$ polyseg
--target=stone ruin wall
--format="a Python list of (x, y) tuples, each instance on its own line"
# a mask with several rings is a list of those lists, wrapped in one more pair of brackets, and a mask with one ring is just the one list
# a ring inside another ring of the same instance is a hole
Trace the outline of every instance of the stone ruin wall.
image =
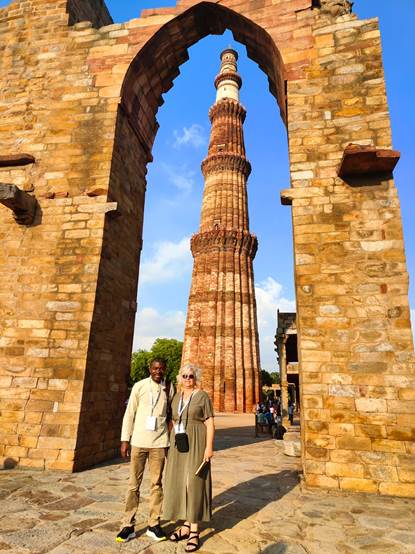
[[(176, 7), (144, 11), (140, 19), (95, 29), (106, 13), (92, 10), (101, 2), (83, 2), (91, 11), (76, 12), (80, 4), (46, 0), (18, 0), (0, 11), (0, 64), (2, 79), (0, 101), (1, 156), (27, 152), (37, 159), (33, 165), (0, 168), (0, 183), (13, 183), (36, 197), (39, 206), (33, 226), (18, 226), (11, 211), (0, 205), (0, 358), (1, 462), (29, 467), (74, 470), (113, 457), (117, 450), (133, 332), (136, 287), (144, 205), (146, 167), (157, 127), (154, 116), (186, 56), (187, 47), (209, 33), (222, 32), (227, 24), (247, 47), (249, 55), (265, 70), (288, 126), (292, 185), (282, 196), (292, 204), (300, 362), (301, 366), (303, 463), (307, 485), (415, 496), (415, 386), (412, 339), (407, 294), (408, 286), (399, 202), (393, 180), (383, 176), (350, 185), (336, 175), (345, 147), (352, 142), (388, 149), (392, 146), (377, 19), (360, 21), (339, 2), (303, 0), (221, 1), (220, 5), (186, 0)], [(95, 13), (92, 23), (82, 21), (68, 26), (86, 13)], [(288, 84), (285, 104), (284, 79)]]
[(69, 16), (68, 20), (69, 26), (81, 21), (87, 21), (91, 22), (92, 26), (97, 28), (113, 24), (112, 18), (105, 4), (104, 0), (68, 0), (66, 8)]

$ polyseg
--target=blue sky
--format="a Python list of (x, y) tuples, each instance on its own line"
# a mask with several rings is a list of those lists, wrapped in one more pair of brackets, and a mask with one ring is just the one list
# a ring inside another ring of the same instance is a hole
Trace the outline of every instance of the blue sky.
[[(222, 36), (209, 36), (189, 49), (190, 60), (184, 65), (157, 116), (160, 126), (153, 151), (154, 161), (149, 167), (144, 230), (144, 244), (140, 277), (134, 348), (150, 348), (153, 340), (160, 336), (182, 338), (191, 276), (192, 262), (188, 242), (190, 235), (198, 230), (203, 185), (200, 164), (206, 154), (210, 127), (207, 113), (215, 98), (213, 80), (219, 69), (219, 55), (222, 48), (232, 45), (240, 54), (239, 71), (243, 79), (241, 99), (248, 112), (245, 127), (246, 150), (253, 168), (248, 187), (251, 231), (258, 235), (259, 249), (254, 264), (260, 333), (262, 366), (269, 371), (275, 370), (276, 360), (273, 349), (276, 309), (287, 310), (294, 309), (293, 263), (290, 208), (281, 206), (279, 200), (279, 190), (289, 187), (289, 173), (286, 132), (280, 118), (276, 102), (269, 92), (266, 76), (246, 55), (245, 46), (235, 42), (229, 30)], [(415, 85), (412, 37), (415, 0), (401, 0), (397, 3), (375, 0), (355, 0), (354, 11), (362, 19), (378, 16), (380, 20), (388, 97), (391, 112), (394, 147), (401, 150), (402, 157), (395, 172), (395, 180), (401, 200), (408, 268), (411, 276), (415, 275), (414, 231), (415, 227), (415, 210), (411, 170), (415, 160), (415, 118), (413, 106), (413, 92)], [(120, 23), (139, 16), (141, 8), (171, 6), (175, 0), (107, 0), (107, 5), (114, 20)], [(410, 303), (415, 308), (415, 290), (411, 278)], [(7, 5), (8, 1), (0, 0), (0, 6)]]

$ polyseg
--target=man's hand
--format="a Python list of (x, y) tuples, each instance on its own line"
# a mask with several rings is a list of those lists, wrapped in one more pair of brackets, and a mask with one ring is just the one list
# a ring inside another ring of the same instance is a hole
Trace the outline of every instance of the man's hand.
[(124, 459), (128, 460), (130, 456), (130, 443), (127, 441), (122, 441), (121, 444), (121, 455)]

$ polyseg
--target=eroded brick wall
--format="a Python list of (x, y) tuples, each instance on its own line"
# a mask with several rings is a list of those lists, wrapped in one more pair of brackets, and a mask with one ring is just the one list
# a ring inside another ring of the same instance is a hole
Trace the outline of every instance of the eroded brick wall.
[(121, 424), (128, 395), (127, 388), (130, 376), (131, 350), (136, 309), (138, 270), (140, 257), (145, 191), (145, 154), (127, 117), (120, 108), (118, 117), (108, 192), (111, 202), (117, 202), (117, 211), (109, 214), (105, 222), (95, 304), (90, 333), (90, 340), (85, 375), (75, 463), (76, 470), (82, 469), (100, 461), (116, 456), (119, 449)]
[[(87, 380), (87, 357), (91, 342), (91, 330), (101, 257), (106, 212), (116, 210), (116, 204), (106, 202), (113, 146), (104, 144), (107, 136), (114, 137), (115, 119), (96, 118), (93, 113), (100, 101), (98, 91), (93, 88), (93, 76), (86, 70), (86, 57), (94, 40), (102, 36), (87, 24), (81, 24), (78, 31), (69, 28), (65, 2), (15, 2), (0, 12), (2, 36), (0, 62), (3, 78), (0, 105), (2, 154), (25, 152), (35, 156), (35, 163), (24, 167), (0, 169), (0, 181), (15, 184), (37, 196), (39, 207), (34, 225), (27, 228), (16, 224), (10, 211), (2, 206), (0, 264), (2, 278), (0, 288), (1, 307), (0, 370), (1, 449), (3, 462), (41, 468), (72, 469), (79, 433), (80, 414), (89, 411), (90, 405), (82, 401)], [(125, 395), (125, 375), (128, 370), (128, 363), (111, 370), (118, 387), (110, 389), (110, 404), (120, 406)]]
[(364, 178), (358, 183), (349, 184), (336, 176), (344, 148), (350, 143), (391, 148), (391, 135), (382, 64), (380, 38), (377, 20), (359, 21), (349, 16), (336, 21), (324, 17), (315, 23), (313, 30), (316, 46), (315, 58), (306, 73), (308, 79), (288, 83), (288, 107), (289, 121), (297, 295), (299, 316), (303, 419), (303, 432), (306, 482), (329, 487), (396, 494), (411, 494), (415, 492), (407, 469), (413, 461), (413, 391), (412, 339), (407, 292), (408, 284), (398, 196), (392, 180), (384, 177)]

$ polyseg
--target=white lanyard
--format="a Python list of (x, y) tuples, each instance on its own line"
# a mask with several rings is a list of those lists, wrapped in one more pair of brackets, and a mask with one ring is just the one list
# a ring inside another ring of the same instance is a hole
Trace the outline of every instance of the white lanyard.
[(192, 391), (192, 393), (184, 405), (183, 404), (183, 399), (184, 401), (183, 394), (184, 393), (182, 393), (179, 404), (178, 411), (178, 413), (179, 419), (190, 402), (192, 397), (194, 393)]
[(161, 387), (159, 384), (159, 386), (156, 398), (154, 400), (152, 388), (151, 381), (149, 381), (149, 397), (151, 409), (151, 415), (153, 415), (153, 411), (159, 399), (161, 392)]

